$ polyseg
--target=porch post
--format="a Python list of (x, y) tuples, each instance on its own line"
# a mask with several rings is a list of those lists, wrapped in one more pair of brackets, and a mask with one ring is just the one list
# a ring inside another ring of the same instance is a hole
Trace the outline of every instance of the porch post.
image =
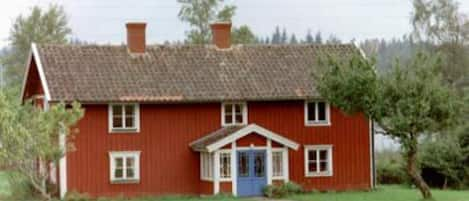
[(219, 150), (215, 151), (213, 155), (214, 167), (214, 172), (213, 177), (214, 175), (213, 182), (214, 192), (213, 190), (214, 195), (218, 194), (220, 190), (220, 167)]
[(270, 185), (272, 184), (272, 174), (273, 176), (272, 169), (272, 150), (271, 139), (267, 139), (267, 147), (266, 151), (267, 159), (267, 166), (266, 164), (267, 170), (267, 184)]
[(236, 196), (237, 194), (237, 155), (236, 157), (237, 150), (236, 145), (236, 141), (233, 141), (231, 147), (231, 172), (232, 188), (232, 192), (233, 196)]
[(288, 147), (285, 146), (284, 149), (282, 159), (283, 157), (283, 167), (284, 173), (283, 171), (284, 179), (284, 183), (289, 182), (289, 164), (288, 151), (289, 151)]

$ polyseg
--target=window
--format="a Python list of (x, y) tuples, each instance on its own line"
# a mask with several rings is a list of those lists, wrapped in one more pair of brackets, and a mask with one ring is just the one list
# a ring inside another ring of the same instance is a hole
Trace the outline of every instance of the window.
[(111, 104), (113, 105), (109, 105), (109, 116), (110, 128), (110, 132), (120, 132), (118, 131), (126, 132), (130, 131), (137, 132), (139, 131), (139, 105), (137, 104)]
[(201, 159), (201, 179), (204, 180), (212, 180), (213, 176), (213, 154), (204, 152), (202, 152), (200, 153)]
[(231, 152), (227, 151), (229, 152), (221, 152), (220, 155), (220, 178), (223, 179), (230, 179), (231, 177)]
[(139, 160), (140, 156), (140, 152), (134, 151), (136, 152), (110, 152), (110, 174), (111, 182), (116, 183), (133, 183), (138, 182), (140, 177), (139, 172), (140, 172), (139, 167), (140, 163)]
[(323, 101), (308, 101), (306, 102), (305, 103), (305, 124), (308, 125), (330, 125), (330, 110), (329, 105), (327, 102)]
[(273, 176), (272, 174), (273, 178), (279, 178), (283, 177), (283, 157), (283, 151), (272, 151), (272, 164), (273, 172), (272, 170)]
[(223, 103), (222, 106), (222, 125), (225, 126), (239, 125), (243, 125), (247, 123), (247, 110), (246, 103)]
[(332, 146), (330, 145), (312, 145), (308, 146), (305, 146), (305, 173), (307, 177), (322, 176), (332, 176)]

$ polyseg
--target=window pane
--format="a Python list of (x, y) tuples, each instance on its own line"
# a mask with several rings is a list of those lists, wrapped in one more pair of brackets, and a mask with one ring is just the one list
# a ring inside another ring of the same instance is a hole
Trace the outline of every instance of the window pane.
[(134, 118), (132, 117), (128, 117), (128, 115), (125, 119), (125, 127), (128, 128), (133, 128), (134, 126)]
[(239, 152), (238, 157), (238, 169), (239, 177), (248, 177), (249, 175), (249, 157), (247, 152)]
[(308, 153), (308, 159), (311, 160), (317, 160), (316, 151), (317, 150), (309, 150)]
[(135, 178), (134, 168), (128, 168), (127, 170), (126, 168), (127, 179), (130, 179)]
[(125, 114), (126, 116), (130, 115), (134, 115), (135, 106), (133, 105), (126, 105), (125, 108)]
[(328, 120), (326, 118), (326, 103), (324, 102), (318, 102), (318, 120), (320, 121), (324, 121)]
[(117, 168), (123, 168), (123, 158), (115, 158), (116, 169)]
[(315, 103), (313, 102), (309, 102), (311, 103), (307, 103), (307, 120), (310, 121), (314, 121), (316, 120), (315, 115)]
[(308, 172), (312, 173), (316, 173), (317, 171), (317, 163), (315, 162), (309, 162), (308, 165)]
[(114, 177), (117, 178), (123, 178), (123, 169), (116, 169), (114, 173)]
[(327, 160), (328, 158), (328, 151), (326, 150), (321, 150), (319, 151), (320, 159), (321, 160)]
[(230, 153), (221, 153), (220, 156), (220, 177), (223, 178), (229, 178), (231, 175), (231, 168)]
[(122, 106), (120, 105), (113, 105), (112, 108), (112, 114), (115, 115), (122, 115)]
[(126, 166), (127, 168), (131, 168), (135, 167), (135, 163), (134, 165), (135, 161), (136, 160), (132, 157), (128, 157), (126, 160)]
[(241, 114), (242, 112), (242, 105), (240, 104), (236, 104), (235, 107), (235, 113), (237, 114)]
[(242, 114), (236, 114), (235, 119), (236, 122), (234, 123), (243, 123), (243, 118)]
[(232, 114), (233, 113), (232, 108), (232, 104), (225, 104), (224, 109), (225, 114)]
[(114, 116), (113, 119), (113, 123), (112, 121), (113, 125), (113, 128), (121, 128), (123, 127), (122, 122), (122, 117), (120, 116)]
[(326, 162), (320, 162), (320, 171), (323, 172), (329, 171), (328, 170), (328, 163)]
[(265, 154), (261, 152), (262, 153), (255, 153), (254, 160), (254, 166), (255, 176), (258, 177), (264, 177), (265, 173)]
[(229, 115), (225, 114), (225, 122), (226, 124), (230, 124), (233, 123), (232, 120), (232, 115)]
[(283, 165), (282, 152), (273, 152), (272, 154), (273, 160), (272, 158), (273, 168), (273, 176), (283, 176)]

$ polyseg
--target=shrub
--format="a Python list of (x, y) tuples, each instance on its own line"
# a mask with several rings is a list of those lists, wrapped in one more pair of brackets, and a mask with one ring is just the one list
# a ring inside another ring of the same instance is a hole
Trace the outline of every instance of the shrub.
[(288, 182), (281, 185), (268, 185), (263, 188), (263, 192), (266, 197), (271, 198), (282, 198), (287, 196), (288, 195), (302, 193), (303, 191), (302, 187), (299, 185), (295, 183), (291, 182)]
[(387, 151), (381, 151), (376, 154), (376, 163), (377, 179), (378, 183), (383, 184), (401, 184), (409, 182), (409, 180), (405, 168), (405, 164), (401, 155), (399, 152), (386, 150)]
[(7, 178), (8, 180), (9, 188), (10, 192), (9, 199), (14, 200), (34, 200), (35, 197), (36, 199), (37, 194), (29, 180), (22, 175), (17, 172), (13, 171), (10, 171)]

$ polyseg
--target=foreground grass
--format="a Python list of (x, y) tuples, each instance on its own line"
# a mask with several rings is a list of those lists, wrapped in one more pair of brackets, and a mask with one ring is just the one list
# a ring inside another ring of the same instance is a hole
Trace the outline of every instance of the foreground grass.
[[(333, 192), (325, 193), (315, 193), (300, 195), (294, 195), (289, 197), (288, 199), (296, 201), (421, 201), (421, 196), (418, 190), (409, 188), (404, 186), (392, 185), (385, 185), (379, 187), (375, 190), (371, 192), (343, 192), (331, 193)], [(435, 201), (469, 201), (469, 191), (439, 190), (433, 189), (432, 191)]]
[(8, 197), (6, 196), (10, 195), (10, 191), (8, 181), (8, 176), (6, 172), (0, 171), (0, 200), (2, 200), (2, 197)]

